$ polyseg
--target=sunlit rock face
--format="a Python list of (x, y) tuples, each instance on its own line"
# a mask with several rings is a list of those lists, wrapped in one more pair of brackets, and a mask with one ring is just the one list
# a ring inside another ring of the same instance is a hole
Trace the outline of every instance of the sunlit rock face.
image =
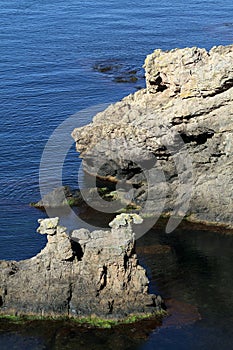
[(91, 124), (74, 130), (72, 134), (83, 162), (83, 167), (86, 172), (98, 178), (107, 180), (113, 183), (132, 185), (133, 189), (133, 201), (143, 208), (147, 202), (146, 211), (180, 215), (190, 215), (190, 219), (232, 225), (233, 199), (233, 183), (232, 179), (233, 161), (233, 45), (215, 47), (208, 51), (195, 47), (168, 51), (156, 50), (145, 59), (146, 88), (126, 97), (122, 101), (110, 106), (104, 111), (96, 115)]
[(37, 231), (41, 234), (46, 234), (48, 241), (44, 249), (37, 255), (30, 259), (18, 262), (12, 261), (0, 261), (0, 314), (34, 314), (38, 315), (89, 316), (94, 314), (103, 317), (124, 317), (132, 313), (152, 313), (161, 310), (161, 297), (148, 294), (148, 280), (145, 269), (139, 265), (135, 251), (135, 237), (132, 227), (133, 223), (139, 223), (143, 220), (137, 214), (121, 214), (110, 223), (111, 229), (106, 231), (95, 231), (91, 232), (85, 229), (74, 230), (69, 235), (66, 228), (59, 225), (59, 218), (52, 218), (39, 220), (40, 225)]

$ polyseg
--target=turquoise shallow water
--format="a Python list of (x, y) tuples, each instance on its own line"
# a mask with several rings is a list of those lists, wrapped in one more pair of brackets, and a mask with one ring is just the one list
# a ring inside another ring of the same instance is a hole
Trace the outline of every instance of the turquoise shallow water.
[[(135, 83), (116, 83), (110, 74), (102, 74), (92, 69), (97, 62), (117, 62), (124, 66), (141, 67), (147, 54), (156, 48), (169, 49), (176, 47), (197, 46), (204, 47), (208, 49), (215, 45), (232, 43), (233, 33), (233, 5), (231, 0), (196, 1), (170, 0), (157, 2), (152, 0), (138, 1), (89, 0), (81, 1), (59, 1), (6, 0), (0, 2), (0, 116), (1, 120), (0, 137), (1, 142), (0, 155), (0, 259), (25, 259), (37, 253), (45, 243), (44, 238), (36, 234), (37, 219), (45, 215), (29, 207), (28, 202), (39, 200), (39, 169), (42, 153), (48, 139), (56, 127), (70, 116), (85, 108), (116, 101), (145, 84), (141, 79)], [(185, 330), (163, 330), (151, 335), (151, 342), (145, 344), (147, 348), (169, 349), (175, 341), (180, 339), (179, 349), (188, 348), (195, 335), (201, 339), (205, 333), (218, 335), (223, 348), (230, 349), (229, 340), (223, 334), (230, 334), (230, 328), (224, 322), (225, 332), (216, 323), (218, 316), (206, 313), (209, 322), (205, 329), (194, 326)], [(63, 183), (78, 187), (77, 172), (79, 161), (73, 145), (66, 158), (63, 171)], [(78, 116), (76, 126), (80, 126), (90, 122), (92, 115), (87, 113)], [(223, 269), (222, 274), (228, 283), (222, 283), (225, 287), (222, 293), (228, 293), (232, 285), (229, 276)], [(207, 349), (207, 342), (196, 344), (196, 349)], [(228, 247), (222, 244), (223, 257), (228, 254)], [(216, 283), (208, 295), (216, 294)], [(206, 260), (209, 253), (196, 259)], [(196, 271), (197, 266), (190, 265), (190, 269)], [(198, 278), (194, 287), (198, 290)], [(231, 305), (229, 315), (233, 312)], [(213, 238), (209, 238), (210, 246)], [(182, 250), (178, 255), (183, 256)]]

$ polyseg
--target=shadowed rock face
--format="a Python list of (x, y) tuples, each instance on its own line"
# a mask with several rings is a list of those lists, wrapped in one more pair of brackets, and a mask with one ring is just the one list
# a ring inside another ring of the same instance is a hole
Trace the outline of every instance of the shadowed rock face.
[(47, 235), (48, 241), (46, 247), (37, 255), (30, 259), (18, 262), (12, 261), (0, 261), (0, 314), (33, 314), (40, 315), (89, 316), (94, 314), (103, 317), (123, 317), (131, 313), (139, 313), (159, 311), (161, 307), (161, 298), (148, 294), (148, 286), (149, 282), (145, 271), (139, 264), (134, 250), (135, 242), (132, 227), (133, 222), (141, 222), (141, 218), (136, 215), (121, 214), (113, 220), (109, 231), (96, 231), (90, 232), (86, 229), (74, 230), (69, 236), (65, 227), (59, 226), (59, 218), (39, 220), (40, 224), (38, 232)]
[[(146, 58), (145, 65), (147, 88), (126, 97), (122, 101), (110, 106), (104, 111), (95, 116), (92, 123), (84, 127), (75, 129), (72, 134), (78, 151), (83, 159), (83, 167), (86, 172), (94, 176), (116, 182), (125, 181), (134, 187), (134, 201), (143, 207), (146, 202), (150, 201), (147, 209), (153, 213), (163, 208), (163, 212), (170, 214), (175, 210), (175, 215), (191, 214), (190, 219), (232, 225), (233, 199), (233, 183), (232, 179), (233, 161), (233, 45), (214, 47), (208, 53), (205, 49), (193, 48), (177, 49), (166, 52), (156, 50)], [(190, 199), (189, 210), (182, 210)], [(148, 173), (152, 177), (148, 188)]]

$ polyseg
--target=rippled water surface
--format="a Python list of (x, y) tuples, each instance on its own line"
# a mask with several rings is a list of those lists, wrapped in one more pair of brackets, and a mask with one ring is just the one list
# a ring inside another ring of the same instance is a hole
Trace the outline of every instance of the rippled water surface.
[[(110, 62), (124, 67), (141, 68), (146, 55), (156, 48), (169, 49), (176, 47), (197, 46), (208, 48), (216, 45), (232, 43), (233, 31), (233, 6), (231, 0), (219, 1), (185, 1), (181, 0), (153, 1), (116, 1), (110, 0), (60, 1), (0, 0), (0, 116), (1, 120), (0, 137), (0, 259), (24, 259), (32, 256), (38, 252), (44, 244), (44, 238), (36, 234), (37, 219), (45, 215), (29, 207), (28, 203), (39, 199), (39, 170), (42, 153), (48, 139), (55, 129), (70, 116), (86, 108), (116, 101), (144, 85), (143, 79), (133, 82), (118, 83), (112, 74), (98, 72), (93, 67), (102, 62)], [(229, 293), (232, 285), (228, 273), (217, 265), (230, 266), (228, 244), (222, 243), (220, 256), (210, 257), (208, 252), (196, 257), (198, 264), (189, 264), (190, 276), (195, 276), (195, 280), (188, 280), (189, 287), (197, 292), (210, 272), (195, 273), (207, 263), (213, 266), (210, 276), (219, 276), (220, 286), (215, 283), (207, 291), (206, 303), (205, 316), (214, 323), (202, 321), (201, 326), (191, 326), (184, 331), (178, 329), (168, 330), (164, 329), (151, 335), (150, 343), (146, 343), (145, 348), (170, 349), (175, 339), (180, 339), (180, 349), (186, 349), (185, 344), (201, 349), (207, 349), (209, 345), (204, 341), (196, 344), (195, 331), (202, 338), (207, 334), (216, 338), (216, 342), (211, 345), (217, 349), (217, 338), (226, 349), (230, 349), (229, 336), (230, 328), (215, 320), (224, 318), (225, 313), (232, 313), (232, 303), (228, 311), (219, 304), (219, 293), (222, 298)], [(63, 183), (78, 187), (77, 174), (79, 160), (72, 145), (63, 167)], [(187, 271), (176, 278), (177, 270), (171, 269), (172, 283), (183, 295), (181, 286), (187, 282)], [(92, 112), (77, 114), (76, 127), (86, 124), (92, 119)], [(214, 314), (208, 304), (210, 299), (214, 302), (223, 314)], [(189, 255), (183, 247), (179, 253), (179, 259), (187, 260)], [(1, 340), (7, 349), (12, 346), (6, 335)], [(192, 245), (192, 239), (187, 234), (187, 245)], [(31, 344), (17, 349), (34, 349)], [(209, 238), (209, 247), (217, 238)], [(55, 158), (58, 151), (54, 149)]]
[[(85, 108), (116, 101), (145, 84), (140, 80), (134, 83), (116, 83), (109, 74), (102, 74), (92, 68), (100, 62), (116, 62), (129, 67), (141, 67), (147, 54), (156, 48), (169, 49), (176, 47), (197, 46), (209, 48), (214, 45), (231, 43), (233, 34), (232, 1), (192, 1), (186, 2), (182, 0), (169, 1), (115, 1), (111, 0), (59, 1), (6, 0), (0, 2), (0, 116), (1, 120), (0, 179), (0, 233), (1, 241), (0, 258), (16, 259), (29, 257), (35, 253), (34, 233), (35, 221), (42, 214), (26, 207), (28, 203), (39, 199), (39, 169), (42, 153), (48, 139), (54, 130), (58, 126), (71, 115)], [(63, 182), (77, 188), (77, 170), (79, 160), (72, 146), (63, 168)], [(75, 126), (84, 125), (92, 120), (92, 113), (77, 115)], [(27, 237), (27, 249), (20, 243), (22, 236)]]

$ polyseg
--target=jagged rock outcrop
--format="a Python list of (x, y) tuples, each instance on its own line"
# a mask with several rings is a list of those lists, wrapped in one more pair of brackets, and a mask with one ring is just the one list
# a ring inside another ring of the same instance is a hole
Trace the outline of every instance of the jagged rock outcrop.
[(46, 194), (42, 199), (37, 202), (30, 203), (30, 205), (39, 209), (46, 210), (44, 209), (48, 207), (51, 208), (58, 208), (67, 205), (67, 203), (78, 202), (79, 198), (74, 198), (74, 196), (69, 186), (62, 186), (57, 188), (56, 188), (52, 191)]
[(141, 218), (137, 215), (121, 214), (110, 223), (111, 230), (90, 232), (86, 229), (74, 230), (69, 236), (66, 228), (59, 225), (59, 218), (54, 218), (39, 220), (40, 224), (38, 232), (47, 235), (48, 241), (44, 249), (33, 258), (22, 261), (0, 261), (0, 314), (12, 314), (25, 315), (32, 314), (45, 316), (49, 315), (78, 316), (87, 316), (96, 315), (102, 317), (123, 317), (132, 313), (141, 313), (158, 311), (161, 307), (161, 297), (148, 294), (148, 280), (145, 269), (139, 265), (135, 251), (135, 241), (132, 227), (133, 223), (141, 222)]
[[(59, 212), (59, 209), (63, 210), (64, 208), (68, 209), (74, 206), (81, 208), (86, 209), (89, 204), (94, 205), (100, 209), (101, 203), (105, 206), (107, 202), (117, 201), (119, 210), (120, 212), (120, 208), (125, 209), (125, 205), (129, 203), (125, 198), (125, 193), (120, 191), (116, 192), (106, 187), (98, 187), (98, 191), (94, 188), (87, 188), (74, 190), (72, 191), (69, 186), (61, 186), (46, 194), (42, 199), (37, 202), (31, 202), (30, 205), (31, 206), (44, 211), (54, 209), (54, 213)], [(134, 204), (132, 202), (131, 206)]]
[(195, 48), (176, 49), (166, 52), (156, 50), (146, 58), (145, 65), (147, 87), (123, 99), (95, 116), (91, 124), (74, 130), (72, 134), (83, 161), (83, 168), (89, 174), (118, 183), (122, 181), (132, 185), (134, 190), (133, 199), (146, 212), (161, 212), (178, 215), (190, 215), (190, 219), (232, 225), (233, 199), (233, 183), (232, 179), (233, 161), (233, 45), (214, 47), (208, 53), (205, 49)]

